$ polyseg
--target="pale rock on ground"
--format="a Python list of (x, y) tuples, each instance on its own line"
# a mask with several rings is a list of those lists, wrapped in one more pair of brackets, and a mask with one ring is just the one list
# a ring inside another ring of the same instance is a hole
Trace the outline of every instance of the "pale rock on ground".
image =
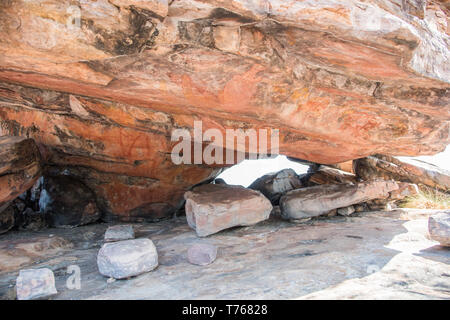
[[(159, 267), (151, 272), (125, 280), (109, 282), (98, 271), (96, 260), (99, 248), (103, 244), (105, 229), (113, 224), (95, 224), (79, 227), (76, 233), (71, 229), (56, 229), (25, 233), (13, 231), (0, 236), (0, 263), (7, 263), (20, 249), (19, 243), (36, 243), (37, 238), (49, 237), (49, 233), (74, 244), (73, 248), (62, 251), (55, 251), (50, 247), (43, 246), (40, 256), (33, 256), (31, 251), (21, 251), (20, 255), (24, 260), (22, 265), (5, 269), (0, 266), (0, 299), (15, 299), (15, 280), (21, 268), (48, 268), (54, 271), (58, 294), (51, 299), (267, 299), (324, 298), (343, 299), (450, 299), (450, 280), (448, 268), (450, 261), (450, 251), (428, 237), (428, 219), (436, 210), (410, 210), (402, 209), (388, 213), (382, 212), (360, 213), (347, 217), (316, 217), (306, 224), (293, 224), (273, 215), (268, 220), (251, 227), (229, 229), (208, 238), (208, 243), (220, 247), (220, 258), (206, 268), (190, 264), (186, 258), (186, 249), (200, 241), (183, 217), (152, 223), (133, 224), (137, 237), (151, 238), (158, 249)], [(71, 290), (66, 287), (68, 266), (77, 264), (81, 271), (81, 290)]]
[(104, 244), (98, 253), (97, 260), (98, 269), (101, 274), (108, 277), (116, 279), (122, 279), (139, 275), (143, 273), (151, 271), (158, 266), (158, 256), (156, 248), (150, 239), (142, 238), (143, 239), (128, 240), (117, 242)]
[(134, 230), (132, 225), (115, 225), (117, 226), (113, 226), (109, 227), (105, 233), (105, 237), (104, 238), (106, 242), (114, 242), (118, 241), (134, 239), (135, 235)]
[(334, 209), (343, 208), (355, 204), (378, 198), (387, 198), (391, 191), (398, 189), (397, 183), (393, 181), (369, 181), (351, 185), (344, 184), (336, 185), (322, 185), (311, 187), (303, 188), (289, 192), (280, 199), (280, 207), (282, 212), (282, 216), (287, 219), (300, 219), (323, 215)]
[(188, 249), (187, 256), (188, 260), (191, 264), (203, 266), (208, 265), (215, 261), (217, 254), (217, 247), (213, 245), (204, 243), (197, 243), (192, 246)]
[(197, 187), (192, 190), (185, 193), (186, 205), (185, 203), (186, 216), (189, 226), (195, 230), (198, 236), (203, 237), (216, 233), (222, 230), (237, 226), (249, 226), (268, 219), (273, 207), (268, 199), (258, 191), (245, 188), (241, 186), (219, 185), (209, 184)]
[(430, 236), (433, 240), (437, 241), (443, 246), (450, 247), (450, 210), (446, 210), (448, 211), (441, 212), (429, 217), (428, 224), (428, 228)]
[(17, 298), (19, 300), (31, 300), (35, 299), (44, 298), (57, 294), (57, 291), (55, 287), (55, 279), (52, 270), (45, 268), (40, 269), (34, 269), (20, 270), (19, 275), (16, 282)]

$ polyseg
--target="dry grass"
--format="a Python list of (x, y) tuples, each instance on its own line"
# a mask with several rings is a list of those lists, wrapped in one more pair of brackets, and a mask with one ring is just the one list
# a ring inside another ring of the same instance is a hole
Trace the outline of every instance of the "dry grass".
[(433, 209), (450, 209), (450, 195), (430, 188), (421, 188), (420, 192), (415, 196), (405, 198), (400, 204), (400, 207), (405, 208)]

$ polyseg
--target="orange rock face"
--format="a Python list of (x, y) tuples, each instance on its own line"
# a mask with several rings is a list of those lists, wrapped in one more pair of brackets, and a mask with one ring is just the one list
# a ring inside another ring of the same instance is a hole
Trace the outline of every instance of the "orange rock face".
[[(313, 2), (296, 0), (280, 1), (209, 0), (89, 1), (49, 0), (35, 1), (9, 0), (0, 4), (0, 134), (33, 137), (39, 144), (49, 172), (55, 175), (65, 173), (79, 178), (97, 194), (99, 205), (109, 218), (120, 217), (123, 221), (165, 217), (179, 207), (185, 190), (196, 184), (215, 177), (223, 165), (174, 165), (169, 155), (174, 144), (170, 139), (173, 129), (193, 129), (194, 120), (202, 120), (204, 129), (280, 129), (279, 153), (324, 164), (338, 163), (376, 153), (395, 155), (433, 154), (442, 151), (449, 142), (449, 41), (446, 27), (448, 11), (442, 2), (431, 2), (426, 6), (417, 5), (420, 1), (403, 1), (402, 5), (386, 0), (364, 2), (320, 0)], [(244, 144), (236, 144), (234, 150), (247, 151)]]
[(38, 148), (33, 140), (20, 137), (0, 136), (0, 213), (5, 209), (9, 202), (13, 200), (33, 185), (40, 176), (42, 172), (41, 163), (41, 157)]

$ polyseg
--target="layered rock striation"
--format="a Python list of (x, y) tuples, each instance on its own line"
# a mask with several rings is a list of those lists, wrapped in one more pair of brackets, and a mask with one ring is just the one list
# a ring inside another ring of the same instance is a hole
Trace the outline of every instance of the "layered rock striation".
[[(203, 129), (257, 129), (280, 130), (279, 153), (322, 164), (333, 164), (374, 154), (401, 155), (433, 154), (442, 151), (449, 142), (449, 121), (450, 117), (448, 7), (444, 1), (380, 0), (361, 1), (241, 0), (175, 0), (124, 1), (114, 0), (83, 1), (55, 0), (37, 1), (9, 0), (0, 4), (0, 134), (33, 138), (39, 145), (49, 174), (58, 176), (63, 174), (79, 180), (96, 194), (97, 204), (107, 218), (128, 221), (153, 220), (171, 216), (183, 203), (183, 193), (194, 185), (215, 178), (224, 164), (173, 164), (170, 154), (176, 142), (170, 139), (174, 129), (185, 129), (192, 133), (194, 121), (202, 121)], [(231, 148), (235, 151), (245, 151), (245, 144), (238, 143)]]

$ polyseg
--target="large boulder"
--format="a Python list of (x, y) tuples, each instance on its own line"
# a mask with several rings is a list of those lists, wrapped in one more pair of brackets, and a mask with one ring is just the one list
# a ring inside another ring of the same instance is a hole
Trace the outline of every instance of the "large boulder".
[(432, 239), (438, 242), (443, 246), (450, 247), (450, 212), (449, 210), (442, 212), (433, 215), (429, 217), (428, 224), (428, 228), (431, 239)]
[(249, 226), (268, 219), (273, 207), (268, 199), (258, 191), (245, 188), (241, 186), (207, 184), (195, 188), (191, 191), (186, 192), (185, 196), (186, 202), (185, 207), (186, 215), (189, 226), (195, 230), (198, 236), (203, 237), (216, 233), (222, 230), (237, 226)]
[[(381, 0), (316, 1), (286, 0), (246, 1), (242, 0), (110, 1), (53, 0), (39, 1), (0, 1), (0, 135), (25, 135), (36, 140), (45, 152), (45, 162), (60, 174), (64, 173), (81, 180), (94, 192), (101, 210), (112, 220), (139, 221), (169, 217), (183, 205), (183, 194), (193, 186), (214, 179), (225, 165), (207, 163), (175, 165), (169, 156), (176, 142), (171, 139), (174, 129), (185, 129), (193, 136), (193, 120), (203, 121), (203, 130), (216, 129), (224, 135), (227, 129), (279, 129), (279, 148), (267, 151), (323, 164), (339, 163), (377, 153), (400, 155), (436, 154), (449, 144), (449, 52), (446, 19), (448, 12), (443, 2), (430, 1), (437, 6), (422, 5), (418, 11), (410, 4), (426, 2)], [(245, 142), (230, 144), (229, 149), (248, 152)]]
[(322, 185), (300, 189), (289, 192), (281, 198), (280, 205), (282, 216), (287, 219), (303, 219), (323, 215), (335, 209), (348, 207), (355, 204), (378, 198), (387, 198), (391, 191), (398, 189), (397, 183), (393, 181), (371, 181), (369, 182), (364, 182), (352, 185), (345, 184), (335, 185)]
[(43, 186), (39, 200), (40, 211), (48, 217), (51, 226), (58, 227), (73, 227), (88, 224), (96, 221), (100, 218), (101, 214), (97, 206), (94, 194), (90, 189), (81, 182), (70, 177), (61, 176), (55, 177), (45, 177)]
[(377, 155), (355, 160), (354, 161), (354, 170), (356, 175), (361, 179), (366, 180), (382, 178), (388, 180), (393, 179), (399, 181), (407, 182), (415, 184), (420, 184), (439, 189), (446, 192), (450, 191), (450, 173), (446, 170), (420, 160), (410, 159), (403, 159), (401, 160), (395, 157), (384, 155)]
[(122, 279), (127, 278), (151, 271), (158, 266), (158, 254), (156, 248), (151, 240), (146, 238), (108, 243), (104, 244), (100, 250), (97, 257), (97, 264), (100, 273), (105, 276), (116, 279)]
[(23, 137), (11, 136), (0, 136), (0, 208), (4, 205), (10, 202), (27, 190), (33, 186), (41, 174), (41, 157), (39, 149), (34, 140)]
[(296, 189), (301, 188), (303, 185), (300, 178), (293, 169), (285, 169), (276, 173), (268, 174), (261, 177), (254, 181), (248, 188), (259, 191), (270, 200), (272, 204), (277, 205), (281, 196), (287, 192)]

